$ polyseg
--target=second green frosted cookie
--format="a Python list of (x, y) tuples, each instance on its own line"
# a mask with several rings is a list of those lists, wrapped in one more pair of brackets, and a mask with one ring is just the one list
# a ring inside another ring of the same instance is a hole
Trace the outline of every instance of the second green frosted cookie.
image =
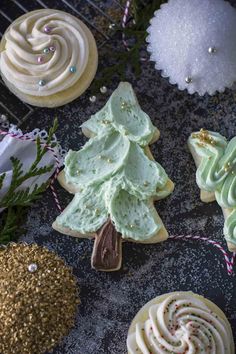
[(225, 218), (224, 229), (224, 233), (227, 244), (230, 251), (235, 252), (236, 250), (236, 196), (235, 192), (236, 182), (236, 136), (228, 142), (225, 137), (224, 137), (218, 133), (202, 129), (198, 132), (192, 133), (188, 140), (188, 145), (194, 159), (197, 168), (196, 177), (196, 181), (201, 191), (201, 200), (206, 203), (216, 200), (221, 207)]

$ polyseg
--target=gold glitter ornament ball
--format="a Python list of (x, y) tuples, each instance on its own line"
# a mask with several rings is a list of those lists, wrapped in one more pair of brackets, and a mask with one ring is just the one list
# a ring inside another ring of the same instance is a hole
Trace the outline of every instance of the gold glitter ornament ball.
[(36, 245), (16, 244), (11, 244), (6, 248), (0, 250), (0, 354), (40, 354), (50, 350), (67, 334), (74, 323), (75, 315), (79, 301), (77, 284), (70, 268), (58, 256), (44, 248)]

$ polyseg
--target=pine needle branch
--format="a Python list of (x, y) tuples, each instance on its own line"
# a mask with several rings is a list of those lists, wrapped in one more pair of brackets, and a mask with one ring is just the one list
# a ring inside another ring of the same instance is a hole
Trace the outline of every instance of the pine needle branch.
[[(35, 160), (30, 167), (28, 171), (24, 173), (22, 169), (23, 165), (20, 160), (14, 157), (11, 157), (12, 166), (13, 170), (11, 184), (7, 192), (0, 202), (0, 208), (19, 205), (24, 205), (24, 201), (23, 196), (25, 199), (25, 204), (27, 205), (29, 204), (30, 196), (32, 196), (32, 200), (35, 200), (35, 196), (39, 194), (38, 189), (42, 192), (44, 190), (40, 187), (38, 187), (33, 191), (26, 189), (24, 194), (20, 193), (17, 189), (26, 181), (33, 177), (39, 176), (51, 171), (53, 167), (53, 165), (38, 167), (39, 162), (40, 162), (47, 151), (47, 146), (50, 146), (51, 141), (56, 130), (58, 126), (58, 121), (56, 118), (54, 121), (53, 127), (50, 128), (45, 146), (41, 148), (41, 143), (39, 137), (37, 137), (36, 142), (36, 156)], [(1, 179), (0, 181), (0, 188), (1, 186)], [(44, 184), (41, 186), (46, 187)]]
[[(0, 208), (5, 208), (0, 220), (0, 243), (9, 242), (14, 236), (15, 231), (19, 229), (19, 224), (21, 217), (20, 217), (26, 206), (29, 206), (33, 201), (38, 199), (42, 193), (46, 190), (50, 182), (48, 181), (39, 186), (35, 183), (34, 187), (21, 188), (22, 184), (31, 178), (40, 176), (51, 171), (54, 165), (38, 166), (47, 151), (47, 146), (53, 147), (56, 145), (51, 143), (59, 123), (56, 118), (52, 127), (50, 128), (46, 144), (42, 147), (39, 137), (36, 140), (36, 157), (29, 169), (25, 173), (23, 170), (23, 165), (21, 161), (15, 157), (11, 157), (12, 167), (12, 176), (11, 183), (6, 193), (0, 201)], [(0, 176), (0, 191), (2, 188), (5, 177), (5, 173)]]
[(92, 93), (96, 94), (102, 86), (107, 84), (107, 82), (111, 82), (114, 77), (118, 77), (119, 81), (127, 79), (128, 67), (135, 75), (137, 79), (140, 75), (141, 71), (141, 65), (140, 54), (145, 45), (145, 40), (147, 35), (146, 31), (153, 16), (155, 11), (159, 9), (162, 4), (167, 2), (167, 0), (132, 0), (130, 19), (135, 19), (134, 24), (131, 20), (125, 29), (119, 28), (116, 30), (117, 34), (125, 34), (127, 41), (131, 40), (132, 44), (127, 52), (126, 47), (122, 50), (114, 52), (112, 40), (108, 43), (111, 44), (113, 53), (113, 59), (116, 59), (116, 62), (107, 67), (101, 68), (99, 77), (93, 82), (91, 88)]
[(3, 186), (3, 183), (6, 175), (4, 172), (1, 176), (0, 174), (0, 190)]
[(13, 207), (9, 207), (3, 214), (0, 225), (0, 244), (6, 244), (17, 239), (17, 238), (23, 230), (19, 226), (22, 222), (25, 216), (25, 209), (20, 207), (15, 208)]
[[(137, 31), (135, 38), (135, 44), (131, 47), (129, 51), (124, 50), (120, 52), (116, 50), (113, 54), (113, 57), (116, 63), (110, 66), (105, 67), (101, 72), (100, 76), (93, 83), (91, 88), (92, 92), (96, 93), (101, 86), (105, 85), (112, 80), (113, 77), (119, 77), (120, 81), (125, 80), (127, 76), (126, 73), (129, 66), (138, 78), (141, 72), (140, 51), (145, 39), (146, 35), (145, 31)], [(129, 30), (127, 30), (127, 33), (133, 33)]]

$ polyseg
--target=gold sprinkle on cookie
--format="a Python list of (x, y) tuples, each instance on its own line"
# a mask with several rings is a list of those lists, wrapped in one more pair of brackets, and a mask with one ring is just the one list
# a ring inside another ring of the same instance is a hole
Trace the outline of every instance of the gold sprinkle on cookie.
[(211, 137), (208, 131), (202, 128), (201, 128), (199, 133), (194, 133), (192, 134), (192, 138), (194, 138), (199, 139), (200, 143), (198, 144), (202, 144), (198, 146), (202, 147), (206, 144), (208, 144), (215, 145), (216, 141)]
[(121, 104), (121, 110), (128, 111), (126, 112), (131, 112), (132, 105), (128, 102), (126, 101), (122, 101)]
[(112, 122), (108, 121), (110, 120), (105, 119), (101, 120), (101, 124), (106, 125), (110, 124)]

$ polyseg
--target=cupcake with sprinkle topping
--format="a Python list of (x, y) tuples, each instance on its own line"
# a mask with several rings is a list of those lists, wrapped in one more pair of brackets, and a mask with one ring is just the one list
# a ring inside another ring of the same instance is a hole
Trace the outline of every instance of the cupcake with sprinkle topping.
[(67, 103), (73, 100), (82, 94), (90, 84), (95, 75), (97, 67), (97, 48), (94, 38), (92, 34), (85, 24), (75, 17), (65, 12), (52, 9), (42, 9), (30, 12), (20, 17), (13, 22), (6, 31), (2, 39), (0, 47), (0, 68), (2, 79), (11, 91), (23, 101), (36, 106), (49, 107), (56, 107)]
[(204, 297), (188, 292), (174, 292), (159, 296), (147, 303), (138, 313), (131, 324), (128, 334), (127, 342), (128, 354), (171, 354), (175, 353), (182, 354), (195, 354), (199, 353), (210, 354), (235, 354), (235, 348), (231, 327), (224, 313), (213, 303)]

